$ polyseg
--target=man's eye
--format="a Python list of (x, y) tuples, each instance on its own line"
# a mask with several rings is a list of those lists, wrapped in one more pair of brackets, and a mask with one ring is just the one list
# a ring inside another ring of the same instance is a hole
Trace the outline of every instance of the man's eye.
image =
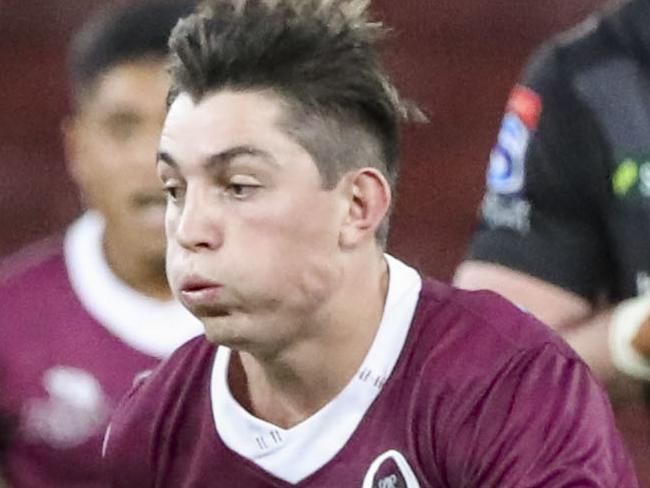
[(140, 118), (132, 114), (115, 114), (104, 121), (104, 128), (112, 139), (116, 141), (123, 142), (130, 140), (136, 135), (142, 124)]
[(136, 129), (134, 124), (114, 124), (109, 127), (109, 132), (111, 136), (114, 140), (121, 141), (125, 141), (131, 139), (135, 133)]
[(244, 199), (249, 197), (255, 193), (260, 187), (260, 185), (256, 184), (230, 183), (226, 189), (228, 193), (232, 196), (237, 199)]

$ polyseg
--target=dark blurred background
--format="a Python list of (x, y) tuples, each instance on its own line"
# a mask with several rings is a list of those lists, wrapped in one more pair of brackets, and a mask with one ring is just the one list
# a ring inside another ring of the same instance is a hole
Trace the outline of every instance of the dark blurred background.
[[(387, 64), (403, 93), (418, 102), (431, 118), (430, 124), (405, 129), (402, 174), (399, 186), (399, 199), (391, 230), (390, 251), (435, 277), (448, 280), (462, 256), (474, 222), (475, 211), (482, 194), (485, 164), (496, 135), (507, 96), (531, 50), (549, 36), (578, 22), (605, 1), (603, 0), (374, 0), (376, 14), (393, 27), (393, 38), (387, 46)], [(22, 245), (60, 230), (78, 214), (80, 208), (75, 189), (65, 173), (59, 123), (69, 110), (64, 66), (66, 47), (70, 35), (93, 9), (112, 2), (101, 0), (0, 0), (0, 258), (18, 249)]]

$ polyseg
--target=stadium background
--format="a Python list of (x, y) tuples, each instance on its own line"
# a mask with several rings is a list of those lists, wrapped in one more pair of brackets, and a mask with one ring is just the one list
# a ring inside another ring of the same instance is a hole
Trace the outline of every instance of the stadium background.
[[(475, 211), (481, 197), (486, 160), (497, 133), (503, 107), (509, 91), (531, 50), (551, 34), (575, 24), (604, 0), (374, 0), (375, 11), (392, 26), (394, 35), (387, 49), (387, 64), (405, 95), (416, 100), (430, 116), (431, 124), (406, 128), (404, 136), (403, 168), (399, 188), (399, 199), (391, 229), (390, 251), (439, 279), (448, 279), (462, 256), (473, 226)], [(63, 228), (80, 210), (75, 188), (65, 174), (59, 128), (68, 108), (64, 62), (68, 37), (92, 9), (109, 2), (101, 0), (0, 0), (0, 258), (24, 244)]]

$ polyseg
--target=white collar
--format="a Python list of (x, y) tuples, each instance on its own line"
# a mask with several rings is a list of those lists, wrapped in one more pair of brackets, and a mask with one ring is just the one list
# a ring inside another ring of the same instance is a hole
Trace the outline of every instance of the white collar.
[(383, 314), (376, 336), (359, 370), (344, 389), (331, 401), (315, 414), (299, 424), (289, 429), (283, 429), (253, 416), (240, 406), (230, 392), (227, 381), (227, 373), (231, 350), (225, 347), (219, 347), (216, 354), (211, 381), (211, 396), (213, 415), (217, 432), (225, 444), (231, 449), (277, 477), (291, 483), (296, 483), (312, 474), (332, 459), (343, 447), (356, 429), (389, 377), (401, 353), (412, 321), (422, 285), (422, 281), (417, 271), (389, 255), (385, 255), (389, 268), (389, 287)]
[(104, 222), (97, 213), (88, 211), (70, 226), (64, 238), (64, 253), (66, 266), (72, 288), (82, 304), (91, 315), (110, 332), (130, 346), (146, 354), (159, 358), (166, 357), (181, 344), (203, 332), (202, 324), (175, 300), (161, 301), (138, 293), (123, 282), (112, 272), (105, 258), (102, 242), (104, 227)]

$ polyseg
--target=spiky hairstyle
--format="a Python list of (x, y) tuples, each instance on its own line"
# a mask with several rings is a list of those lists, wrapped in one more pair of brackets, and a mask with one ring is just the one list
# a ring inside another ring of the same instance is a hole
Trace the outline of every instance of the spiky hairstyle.
[(178, 93), (185, 92), (198, 101), (207, 94), (223, 89), (242, 90), (272, 90), (288, 102), (292, 119), (289, 124), (291, 132), (311, 154), (317, 164), (326, 185), (334, 185), (344, 172), (354, 167), (375, 166), (382, 170), (391, 184), (395, 183), (398, 171), (400, 120), (421, 114), (413, 105), (402, 100), (382, 67), (377, 49), (377, 42), (382, 39), (386, 31), (382, 24), (371, 20), (368, 13), (369, 0), (207, 0), (195, 14), (181, 21), (173, 31), (170, 41), (172, 58), (171, 69), (173, 87), (168, 101), (172, 103)]

